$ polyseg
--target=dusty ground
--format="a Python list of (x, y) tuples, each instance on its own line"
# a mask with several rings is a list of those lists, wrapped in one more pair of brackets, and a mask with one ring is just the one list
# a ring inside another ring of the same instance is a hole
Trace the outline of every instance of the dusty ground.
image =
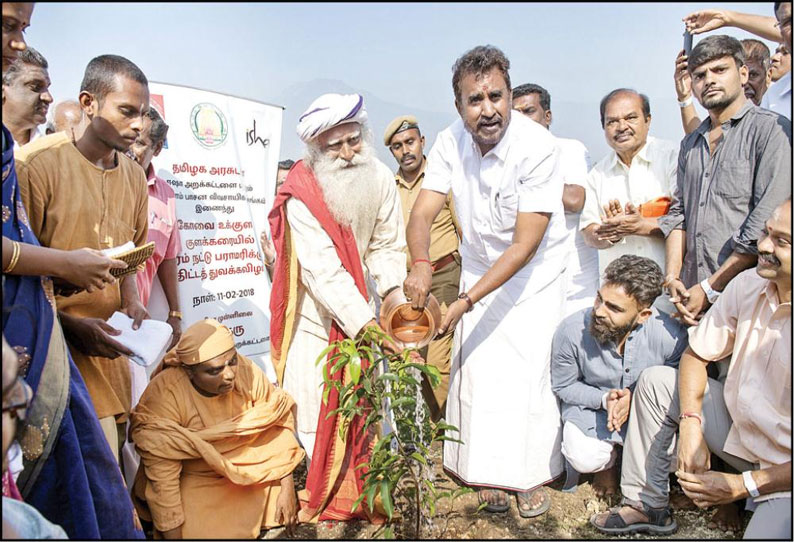
[[(454, 502), (451, 511), (448, 503), (440, 503), (437, 515), (431, 526), (423, 530), (422, 538), (429, 539), (596, 539), (611, 538), (601, 534), (588, 523), (592, 515), (618, 504), (619, 497), (612, 497), (609, 501), (596, 497), (591, 486), (591, 477), (583, 476), (576, 493), (563, 493), (560, 489), (564, 481), (560, 478), (548, 487), (552, 500), (550, 510), (538, 518), (526, 519), (520, 517), (516, 509), (515, 498), (511, 496), (511, 509), (507, 512), (499, 514), (477, 511), (478, 505), (476, 493), (465, 495)], [(300, 525), (294, 538), (303, 539), (365, 539), (381, 537), (377, 527), (361, 521), (347, 522), (321, 522), (315, 525)], [(688, 539), (740, 539), (742, 533), (725, 532), (706, 527), (712, 511), (673, 509), (679, 527), (677, 533), (669, 538)], [(453, 489), (458, 486), (441, 470), (441, 449), (439, 445), (433, 448), (433, 460), (436, 476), (436, 488)], [(414, 539), (413, 522), (405, 521), (395, 524), (397, 538)], [(263, 535), (265, 539), (285, 539), (283, 529), (274, 529)], [(305, 469), (300, 469), (296, 474), (296, 487), (303, 487), (305, 480)], [(645, 535), (623, 536), (622, 539), (641, 539), (654, 537)], [(680, 493), (680, 489), (674, 486), (673, 493)]]

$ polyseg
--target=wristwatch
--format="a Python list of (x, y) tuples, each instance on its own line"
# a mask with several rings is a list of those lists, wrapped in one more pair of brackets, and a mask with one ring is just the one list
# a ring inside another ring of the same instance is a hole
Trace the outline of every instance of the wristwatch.
[(463, 292), (462, 292), (458, 295), (458, 299), (461, 299), (467, 302), (468, 306), (468, 309), (464, 312), (470, 312), (473, 308), (473, 303), (467, 293)]
[(752, 471), (744, 471), (742, 475), (745, 487), (750, 495), (755, 498), (760, 496), (757, 486), (753, 477), (752, 476)]
[(704, 291), (709, 302), (709, 303), (713, 304), (717, 299), (721, 293), (713, 289), (709, 283), (707, 278), (700, 282), (700, 285)]
[(178, 318), (178, 319), (182, 320), (182, 313), (179, 311), (170, 311), (168, 316), (169, 318), (174, 317)]

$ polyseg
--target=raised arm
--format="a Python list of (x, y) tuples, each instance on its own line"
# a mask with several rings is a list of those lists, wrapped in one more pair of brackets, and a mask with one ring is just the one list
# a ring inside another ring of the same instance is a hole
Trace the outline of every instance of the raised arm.
[(782, 36), (777, 26), (775, 17), (743, 13), (721, 9), (705, 9), (691, 13), (683, 18), (686, 28), (693, 34), (698, 34), (715, 30), (727, 26), (736, 27), (766, 39), (777, 42), (782, 42)]
[[(694, 104), (691, 89), (691, 76), (688, 71), (688, 57), (684, 55), (684, 51), (681, 50), (676, 59), (675, 66), (674, 79), (677, 97), (679, 104), (682, 124), (685, 134), (687, 135), (694, 131), (700, 124), (701, 120), (698, 116)], [(682, 106), (682, 103), (688, 104)]]

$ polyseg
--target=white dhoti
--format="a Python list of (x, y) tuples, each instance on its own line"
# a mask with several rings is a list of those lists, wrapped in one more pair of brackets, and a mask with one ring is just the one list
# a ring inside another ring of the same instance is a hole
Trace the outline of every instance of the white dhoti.
[[(476, 304), (471, 312), (464, 314), (455, 335), (447, 409), (447, 422), (459, 428), (462, 444), (444, 441), (444, 467), (468, 485), (492, 486), (512, 490), (526, 491), (550, 481), (563, 473), (563, 463), (560, 451), (561, 425), (558, 404), (551, 390), (550, 357), (552, 338), (564, 309), (565, 274), (561, 274), (549, 284), (531, 295), (520, 294), (527, 279), (516, 276)], [(466, 291), (483, 276), (463, 268), (461, 291)]]

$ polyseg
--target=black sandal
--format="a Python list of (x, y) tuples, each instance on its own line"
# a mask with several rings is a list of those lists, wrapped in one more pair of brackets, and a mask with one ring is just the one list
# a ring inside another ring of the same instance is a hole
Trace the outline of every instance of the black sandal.
[(646, 532), (651, 534), (660, 535), (669, 535), (675, 533), (678, 527), (672, 515), (671, 509), (668, 507), (657, 509), (645, 507), (641, 512), (647, 515), (649, 521), (645, 522), (638, 522), (627, 524), (619, 512), (622, 507), (612, 507), (603, 526), (596, 525), (595, 519), (599, 514), (593, 515), (590, 521), (592, 525), (602, 533), (611, 534), (629, 534)]

